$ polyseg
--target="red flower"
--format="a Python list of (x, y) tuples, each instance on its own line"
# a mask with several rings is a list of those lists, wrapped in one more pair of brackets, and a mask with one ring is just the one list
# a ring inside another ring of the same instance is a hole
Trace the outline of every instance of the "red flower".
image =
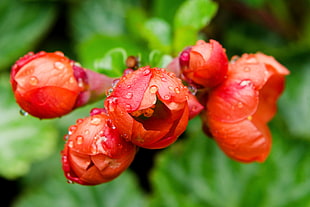
[(284, 88), (284, 76), (290, 72), (280, 64), (272, 57), (257, 52), (257, 54), (245, 54), (240, 58), (230, 63), (227, 78), (222, 84), (215, 88), (209, 93), (208, 98), (206, 111), (203, 118), (205, 124), (204, 128), (211, 133), (215, 140), (226, 154), (233, 159), (243, 162), (251, 162), (255, 161), (262, 162), (266, 159), (269, 154), (271, 146), (271, 136), (267, 124), (272, 118), (276, 112), (276, 101), (281, 94)]
[(193, 83), (196, 85), (209, 88), (214, 87), (224, 81), (228, 68), (228, 60), (225, 51), (222, 46), (218, 42), (214, 40), (210, 40), (210, 44), (202, 40), (199, 40), (195, 45), (186, 49), (181, 53), (179, 57), (180, 65), (183, 74), (188, 81)]
[[(187, 88), (182, 84), (180, 79), (176, 78), (174, 73), (170, 73), (163, 69), (155, 68), (151, 68), (147, 66), (123, 76), (114, 88), (112, 92), (105, 102), (105, 105), (111, 118), (120, 132), (121, 136), (139, 146), (146, 148), (163, 148), (173, 143), (186, 129), (189, 118), (197, 114), (201, 111), (202, 107), (198, 102), (189, 92)], [(189, 106), (194, 111), (190, 111)], [(191, 100), (189, 105), (188, 100)]]
[(117, 128), (112, 123), (108, 116), (103, 114), (97, 114), (92, 116), (77, 120), (77, 124), (69, 127), (69, 133), (67, 136), (67, 141), (64, 149), (62, 152), (62, 163), (65, 176), (71, 181), (84, 185), (95, 185), (110, 181), (120, 175), (125, 170), (126, 170), (133, 160), (136, 152), (136, 146), (126, 141), (120, 137)]
[(104, 76), (99, 74), (94, 75), (94, 72), (82, 68), (69, 59), (65, 57), (63, 53), (59, 52), (50, 53), (42, 52), (36, 53), (38, 54), (29, 53), (18, 60), (12, 68), (11, 75), (11, 83), (16, 101), (23, 110), (36, 117), (41, 118), (53, 118), (62, 116), (70, 112), (75, 108), (90, 102), (95, 98), (93, 97), (102, 96), (98, 93), (104, 94), (103, 91), (106, 84), (111, 84), (112, 80), (110, 80)]

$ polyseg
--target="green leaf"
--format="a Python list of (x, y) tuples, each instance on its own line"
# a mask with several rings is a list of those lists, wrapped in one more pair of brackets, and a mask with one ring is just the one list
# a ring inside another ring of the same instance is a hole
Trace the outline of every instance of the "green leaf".
[(140, 188), (136, 185), (137, 181), (133, 174), (128, 170), (126, 171), (113, 181), (95, 186), (84, 186), (77, 184), (68, 184), (64, 175), (61, 169), (60, 157), (58, 155), (35, 166), (30, 174), (24, 180), (23, 188), (24, 190), (16, 200), (13, 205), (15, 207), (41, 207), (43, 203), (45, 207), (53, 207), (57, 206), (74, 207), (83, 207), (90, 206), (94, 207), (98, 206), (111, 207), (130, 207), (145, 206), (146, 200)]
[(51, 26), (55, 19), (56, 15), (55, 5), (51, 3), (45, 3), (31, 2), (12, 0), (1, 0), (0, 5), (0, 25), (1, 36), (0, 39), (0, 63), (0, 70), (6, 69), (18, 59), (18, 58), (31, 50), (33, 50), (38, 42)]
[(177, 12), (175, 16), (174, 25), (176, 28), (181, 27), (191, 27), (197, 30), (197, 31), (207, 25), (216, 13), (218, 7), (217, 4), (210, 0), (186, 0), (180, 7)]
[(122, 48), (115, 48), (106, 53), (104, 57), (95, 61), (95, 71), (106, 75), (112, 77), (120, 77), (123, 73), (126, 68), (126, 64), (125, 63), (128, 56), (126, 51)]
[[(122, 48), (126, 51), (128, 55), (132, 55), (137, 56), (146, 50), (142, 48), (131, 39), (126, 36), (113, 36), (96, 35), (88, 40), (78, 44), (77, 48), (78, 58), (79, 62), (83, 65), (83, 67), (95, 70), (96, 66), (94, 65), (96, 60), (104, 58), (110, 50), (117, 48)], [(125, 68), (118, 68), (115, 74), (119, 74), (119, 71)], [(126, 64), (123, 62), (119, 64)], [(119, 60), (122, 61), (124, 60)]]
[[(179, 7), (184, 1), (185, 0), (175, 0), (171, 1), (163, 0), (155, 0), (153, 3), (153, 8), (152, 6), (153, 12), (153, 16), (158, 17), (165, 20), (166, 21), (171, 25), (173, 25), (173, 20), (176, 12)], [(169, 12), (166, 11), (169, 10)]]
[(70, 5), (70, 22), (73, 39), (77, 42), (82, 42), (96, 35), (114, 36), (125, 35), (125, 13), (133, 7), (138, 4), (136, 0), (112, 0), (114, 1), (106, 0), (89, 0), (85, 1), (81, 1), (75, 2)]
[(179, 53), (182, 49), (190, 44), (194, 44), (197, 39), (199, 31), (208, 24), (213, 17), (216, 13), (218, 7), (216, 3), (210, 0), (187, 0), (181, 5), (176, 14), (174, 20), (174, 30), (175, 34), (174, 43), (174, 51)]
[(301, 207), (310, 202), (310, 197), (307, 195), (310, 189), (310, 180), (308, 179), (310, 156), (307, 149), (310, 147), (309, 143), (301, 142), (297, 142), (289, 139), (285, 133), (281, 131), (281, 127), (273, 126), (272, 131), (274, 143), (272, 153), (266, 162), (262, 164), (255, 163), (251, 164), (243, 164), (233, 161), (226, 157), (213, 140), (203, 135), (201, 128), (200, 120), (198, 118), (191, 120), (185, 135), (185, 140), (180, 140), (164, 152), (157, 157), (156, 163), (151, 175), (151, 179), (154, 190), (150, 206), (154, 207), (205, 206), (237, 207), (248, 206), (271, 206), (275, 207), (290, 206), (299, 206)]
[(9, 87), (9, 75), (3, 75), (0, 79), (0, 94), (1, 98), (0, 107), (0, 111), (1, 115), (0, 120), (0, 175), (8, 179), (15, 179), (28, 173), (29, 169), (33, 162), (44, 159), (54, 152), (58, 137), (58, 133), (53, 126), (53, 121), (44, 121), (28, 116), (24, 117), (19, 114), (19, 108), (15, 102), (12, 91)]
[(310, 62), (301, 62), (305, 64), (301, 66), (298, 64), (296, 64), (296, 58), (292, 65), (291, 75), (287, 76), (286, 86), (286, 90), (281, 98), (279, 103), (279, 107), (284, 116), (287, 127), (292, 134), (301, 138), (306, 139), (310, 142), (310, 128), (309, 130), (310, 122), (310, 104), (309, 106), (310, 95), (309, 91), (310, 85)]
[(166, 66), (174, 59), (169, 55), (167, 55), (157, 50), (154, 50), (150, 52), (149, 57), (148, 65), (150, 65), (152, 67), (166, 68)]
[(165, 53), (170, 53), (171, 51), (171, 28), (169, 24), (163, 20), (158, 18), (150, 18), (145, 22), (143, 31), (141, 31), (144, 37), (147, 41), (151, 50), (156, 49), (161, 51)]

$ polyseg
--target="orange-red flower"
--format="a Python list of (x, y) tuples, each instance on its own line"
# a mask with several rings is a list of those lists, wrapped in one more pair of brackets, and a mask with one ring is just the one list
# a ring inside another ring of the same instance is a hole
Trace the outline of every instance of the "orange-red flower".
[(103, 91), (106, 84), (111, 84), (112, 80), (100, 74), (94, 73), (79, 66), (73, 61), (64, 56), (64, 54), (60, 52), (48, 53), (42, 51), (38, 53), (29, 53), (17, 61), (12, 68), (11, 75), (11, 83), (16, 101), (23, 110), (34, 116), (42, 119), (45, 118), (53, 118), (62, 116), (70, 112), (75, 108), (84, 105), (104, 93)]
[(228, 61), (226, 53), (221, 44), (214, 40), (210, 40), (210, 44), (202, 40), (198, 40), (195, 45), (186, 49), (181, 53), (179, 57), (180, 65), (183, 74), (188, 81), (198, 86), (203, 87), (209, 88), (214, 87), (224, 81), (228, 68)]
[(105, 106), (111, 118), (120, 132), (121, 136), (139, 146), (146, 148), (164, 148), (176, 141), (178, 137), (185, 131), (189, 119), (196, 115), (202, 110), (202, 106), (198, 102), (189, 91), (182, 83), (180, 79), (176, 78), (175, 74), (159, 68), (151, 68), (147, 66), (125, 75), (121, 78), (105, 102)]
[(64, 150), (62, 152), (62, 162), (64, 173), (68, 180), (74, 182), (84, 185), (96, 185), (110, 181), (118, 176), (129, 167), (135, 156), (137, 147), (131, 143), (126, 141), (120, 137), (117, 129), (106, 114), (97, 114), (83, 119), (78, 119), (76, 125), (69, 126), (69, 132), (66, 138), (67, 139)]
[(204, 124), (204, 128), (209, 130), (217, 143), (226, 154), (233, 159), (243, 162), (263, 162), (269, 154), (271, 147), (271, 136), (267, 124), (272, 118), (276, 112), (276, 101), (281, 94), (284, 88), (284, 76), (290, 73), (287, 69), (276, 61), (273, 57), (267, 56), (261, 53), (255, 54), (245, 54), (238, 59), (234, 56), (230, 64), (226, 80), (221, 84), (209, 92), (206, 110), (203, 116)]

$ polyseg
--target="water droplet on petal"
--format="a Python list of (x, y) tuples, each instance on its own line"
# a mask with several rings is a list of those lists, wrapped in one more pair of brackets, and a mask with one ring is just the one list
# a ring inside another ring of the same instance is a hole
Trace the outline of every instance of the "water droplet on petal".
[(29, 84), (35, 86), (33, 85), (37, 85), (39, 81), (38, 81), (37, 77), (33, 76), (31, 76), (29, 80)]
[(131, 89), (131, 85), (127, 85), (128, 90), (130, 87)]
[(129, 92), (124, 96), (128, 99), (129, 99), (133, 97), (133, 93)]
[(83, 121), (83, 119), (81, 118), (76, 120), (76, 124), (81, 124)]
[(78, 85), (81, 89), (82, 88), (84, 87), (84, 83), (82, 78), (78, 78)]
[(71, 125), (68, 130), (68, 134), (71, 135), (75, 130), (76, 132), (77, 126), (75, 125)]
[(166, 100), (168, 100), (172, 97), (169, 95), (164, 95), (163, 99)]
[(164, 77), (163, 77), (160, 79), (164, 82), (166, 82), (168, 80)]
[(129, 141), (129, 139), (128, 134), (125, 133), (120, 136), (127, 141)]
[(240, 82), (239, 85), (242, 86), (248, 86), (252, 83), (251, 82), (250, 80), (244, 80)]
[(65, 134), (63, 138), (65, 142), (66, 141), (69, 139), (69, 134), (66, 134), (66, 136)]
[(175, 93), (179, 94), (180, 92), (180, 91), (179, 87), (175, 87), (174, 89)]
[(84, 137), (80, 135), (76, 137), (76, 143), (80, 145), (81, 144), (83, 143), (84, 139)]
[(91, 147), (91, 152), (94, 154), (98, 153), (98, 149), (96, 144), (93, 144)]
[(249, 67), (244, 67), (243, 71), (244, 70), (246, 72), (250, 72), (251, 68)]
[(72, 184), (73, 184), (75, 183), (71, 180), (67, 179), (67, 183)]
[(90, 124), (95, 125), (99, 125), (101, 123), (101, 119), (96, 117), (92, 117), (90, 123)]
[(150, 93), (154, 93), (153, 94), (157, 92), (158, 91), (158, 87), (154, 85), (152, 86), (151, 86), (149, 90), (150, 90)]
[(68, 143), (68, 147), (72, 148), (74, 145), (73, 141), (71, 140), (69, 140)]
[(148, 69), (147, 69), (143, 71), (143, 75), (145, 75), (145, 76), (150, 74), (152, 72)]
[(118, 83), (120, 80), (121, 79), (114, 79), (112, 82), (112, 87), (115, 88), (115, 87)]
[(71, 84), (75, 83), (76, 81), (77, 80), (73, 77), (70, 77), (69, 82)]
[(54, 65), (55, 68), (59, 70), (63, 70), (65, 66), (63, 63), (59, 62), (55, 62)]
[(240, 102), (237, 104), (238, 108), (242, 108), (243, 107), (243, 103), (241, 102)]
[(192, 95), (195, 95), (197, 93), (198, 89), (195, 87), (191, 85), (187, 87), (189, 88), (188, 89)]
[(19, 113), (21, 114), (19, 115), (26, 116), (28, 115), (28, 112), (27, 112), (22, 109), (20, 109)]
[(132, 108), (130, 104), (126, 104), (125, 106), (127, 110), (131, 110), (131, 108)]
[(89, 130), (87, 128), (84, 132), (85, 135), (88, 135), (89, 134)]

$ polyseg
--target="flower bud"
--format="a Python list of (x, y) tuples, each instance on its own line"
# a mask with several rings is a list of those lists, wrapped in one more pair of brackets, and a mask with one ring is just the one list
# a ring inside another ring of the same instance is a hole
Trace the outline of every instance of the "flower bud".
[(82, 119), (78, 119), (76, 124), (69, 127), (69, 130), (64, 150), (62, 152), (62, 162), (64, 173), (68, 180), (74, 182), (84, 185), (96, 185), (110, 181), (118, 176), (127, 169), (133, 160), (136, 153), (136, 146), (131, 143), (126, 141), (120, 137), (117, 129), (107, 115), (101, 113)]
[(60, 52), (48, 53), (42, 51), (38, 53), (29, 53), (17, 61), (12, 68), (10, 80), (16, 101), (22, 109), (31, 115), (41, 119), (48, 118), (53, 118), (62, 116), (70, 112), (77, 107), (84, 105), (95, 99), (94, 97), (102, 96), (104, 90), (106, 85), (113, 81), (100, 74), (84, 69), (71, 60), (64, 56), (64, 54)]
[(211, 133), (215, 140), (225, 153), (233, 159), (243, 162), (254, 162), (252, 161), (263, 162), (268, 157), (271, 147), (271, 136), (267, 124), (272, 118), (276, 112), (276, 103), (284, 88), (284, 76), (290, 72), (273, 58), (260, 53), (255, 54), (245, 54), (240, 58), (234, 61), (229, 64), (229, 70), (227, 74), (227, 79), (217, 87), (209, 92), (206, 110), (203, 117), (206, 133)]
[(206, 42), (202, 40), (198, 40), (194, 46), (186, 48), (180, 55), (179, 58), (180, 67), (185, 77), (191, 84), (195, 84), (198, 87), (212, 88), (224, 81), (228, 68), (228, 61), (226, 53), (221, 44), (214, 40), (210, 40), (210, 43), (206, 43)]
[[(121, 136), (137, 145), (141, 147), (153, 149), (158, 148), (163, 148), (168, 146), (177, 140), (178, 136), (182, 134), (185, 130), (191, 113), (193, 116), (199, 113), (202, 108), (198, 102), (193, 100), (190, 105), (188, 102), (189, 90), (182, 83), (180, 79), (176, 78), (175, 74), (159, 68), (151, 68), (149, 66), (141, 68), (122, 77), (114, 88), (112, 92), (105, 102), (105, 105), (111, 118), (119, 130)], [(197, 109), (190, 113), (189, 106)], [(197, 107), (193, 107), (195, 104)]]

